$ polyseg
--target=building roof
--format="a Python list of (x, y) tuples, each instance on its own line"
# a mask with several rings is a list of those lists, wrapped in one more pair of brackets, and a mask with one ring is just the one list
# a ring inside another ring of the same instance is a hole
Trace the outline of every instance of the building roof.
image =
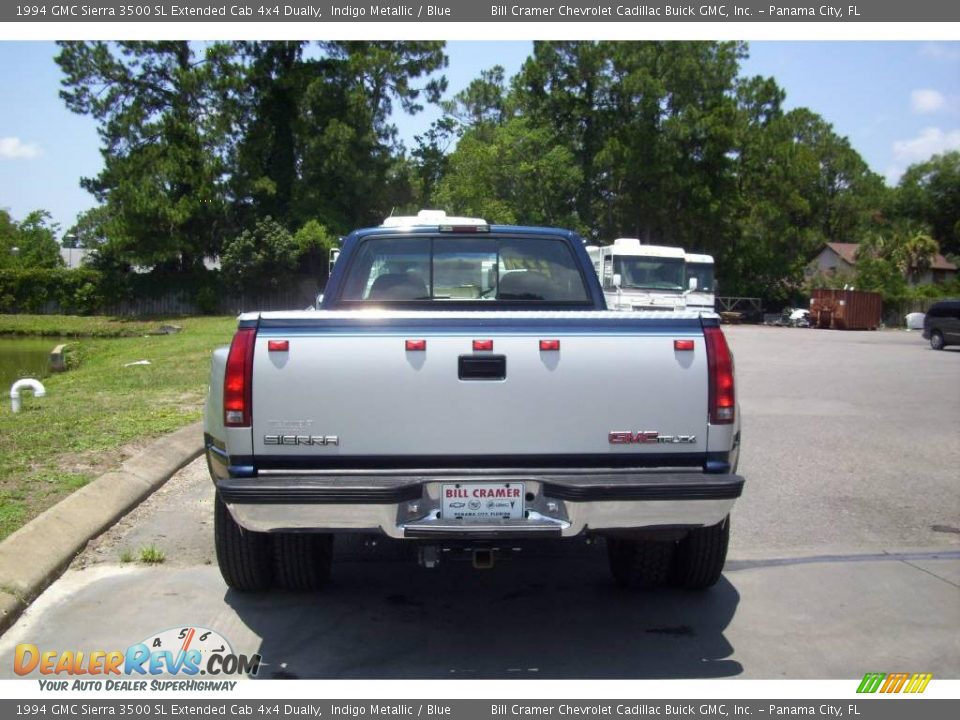
[[(826, 246), (833, 250), (843, 261), (852, 266), (856, 265), (856, 256), (859, 245), (855, 243), (826, 242)], [(938, 253), (935, 257), (930, 267), (931, 270), (941, 270), (954, 271), (958, 270), (957, 266), (953, 263), (947, 260), (943, 255)]]
[(859, 245), (854, 243), (827, 242), (826, 246), (833, 250), (843, 261), (852, 266), (856, 264), (856, 255)]
[(951, 270), (955, 271), (959, 268), (953, 263), (948, 260), (942, 255), (938, 253), (931, 265), (931, 270)]

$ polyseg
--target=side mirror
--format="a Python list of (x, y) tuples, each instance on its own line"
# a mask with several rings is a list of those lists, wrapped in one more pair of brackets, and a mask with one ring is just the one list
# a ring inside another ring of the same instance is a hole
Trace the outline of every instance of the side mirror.
[(688, 287), (690, 292), (696, 291), (698, 286), (698, 279), (695, 277), (690, 277), (688, 283)]
[(614, 287), (619, 289), (621, 285), (622, 278), (620, 273), (614, 273), (612, 280)]
[(328, 274), (332, 274), (333, 269), (339, 257), (340, 249), (336, 248), (331, 248), (329, 252), (328, 263)]

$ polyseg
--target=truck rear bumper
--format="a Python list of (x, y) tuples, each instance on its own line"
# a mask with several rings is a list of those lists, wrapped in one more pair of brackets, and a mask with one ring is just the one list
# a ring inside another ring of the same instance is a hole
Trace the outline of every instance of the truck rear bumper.
[[(521, 474), (477, 476), (465, 473), (438, 475), (347, 474), (264, 474), (254, 477), (214, 477), (217, 490), (237, 522), (249, 530), (265, 532), (301, 531), (356, 532), (380, 532), (397, 539), (470, 539), (544, 536), (569, 537), (585, 532), (695, 527), (719, 523), (730, 511), (745, 482), (739, 475), (676, 471), (614, 472), (599, 474)], [(524, 483), (523, 516), (512, 519), (468, 520), (442, 517), (441, 486), (456, 483), (466, 486), (476, 483)]]

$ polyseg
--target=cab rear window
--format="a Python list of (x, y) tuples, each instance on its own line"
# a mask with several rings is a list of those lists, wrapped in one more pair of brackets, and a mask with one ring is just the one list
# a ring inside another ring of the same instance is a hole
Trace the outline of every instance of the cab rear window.
[(382, 304), (420, 302), (506, 302), (587, 303), (590, 297), (580, 269), (568, 245), (562, 240), (545, 238), (481, 237), (467, 237), (376, 237), (363, 240), (354, 253), (344, 281), (340, 297), (342, 301)]

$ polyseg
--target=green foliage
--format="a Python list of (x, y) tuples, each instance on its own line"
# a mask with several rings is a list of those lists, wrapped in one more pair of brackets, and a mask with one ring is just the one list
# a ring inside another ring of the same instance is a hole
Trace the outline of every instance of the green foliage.
[(463, 130), (502, 125), (507, 120), (507, 91), (504, 68), (498, 64), (489, 69), (482, 70), (479, 78), (475, 79), (463, 90), (455, 95), (452, 100), (442, 103), (442, 108), (448, 117), (456, 120)]
[(718, 248), (717, 261), (726, 292), (786, 300), (798, 285), (806, 263), (826, 241), (854, 242), (869, 228), (883, 185), (844, 138), (837, 137), (828, 123), (807, 109), (797, 109), (785, 114), (779, 109), (783, 96), (772, 81), (756, 78), (739, 86), (740, 121), (734, 167), (737, 191), (731, 198), (733, 212), (728, 225), (729, 241)]
[(529, 121), (517, 118), (487, 131), (470, 130), (466, 133), (451, 156), (449, 171), (442, 181), (435, 196), (440, 205), (453, 212), (480, 216), (492, 223), (554, 225), (583, 229), (569, 202), (580, 184), (581, 174), (569, 149), (552, 143), (551, 134), (546, 129), (532, 127)]
[(325, 256), (329, 250), (336, 245), (337, 238), (329, 232), (325, 226), (315, 219), (310, 219), (293, 236), (298, 252), (301, 256), (312, 253), (318, 253)]
[(36, 210), (28, 214), (25, 219), (17, 224), (6, 211), (0, 210), (0, 269), (56, 268), (62, 266), (63, 262), (56, 239), (59, 227), (56, 223), (52, 223), (50, 213), (44, 210)]
[(6, 269), (0, 270), (0, 313), (37, 313), (52, 305), (62, 312), (72, 314), (89, 314), (97, 310), (102, 302), (101, 288), (102, 276), (98, 271), (87, 269)]
[(578, 222), (595, 239), (605, 243), (622, 235), (714, 254), (724, 292), (785, 299), (799, 290), (807, 260), (824, 241), (852, 241), (867, 228), (883, 195), (883, 182), (823, 119), (806, 109), (783, 112), (784, 93), (772, 78), (738, 78), (739, 63), (748, 51), (743, 43), (689, 42), (576, 42), (535, 42), (534, 52), (515, 79), (504, 106), (511, 117), (527, 119), (534, 130), (547, 129), (551, 142), (570, 151), (581, 180), (571, 197), (558, 198), (574, 208)]
[(886, 302), (895, 302), (904, 299), (908, 294), (908, 287), (904, 277), (896, 264), (885, 258), (870, 254), (861, 252), (858, 256), (854, 286), (856, 289), (879, 292)]
[(99, 124), (104, 168), (96, 178), (87, 178), (81, 182), (107, 209), (101, 226), (118, 256), (130, 263), (187, 271), (202, 266), (203, 256), (217, 254), (227, 228), (225, 188), (222, 183), (230, 125), (226, 100), (237, 81), (229, 66), (229, 47), (221, 43), (209, 44), (198, 59), (187, 41), (131, 42), (109, 43), (95, 42), (59, 42), (61, 50), (56, 59), (64, 74), (61, 96), (70, 110), (93, 117)]
[(213, 315), (218, 311), (220, 303), (220, 297), (216, 288), (209, 284), (201, 287), (197, 291), (195, 299), (200, 313), (207, 315)]
[(166, 559), (165, 553), (154, 545), (150, 545), (141, 548), (139, 554), (140, 561), (145, 564), (162, 564)]
[(932, 157), (929, 161), (910, 166), (900, 180), (894, 202), (893, 212), (900, 217), (910, 218), (928, 225), (933, 239), (937, 241), (944, 254), (960, 254), (960, 151), (953, 151)]
[(415, 179), (411, 182), (416, 199), (412, 212), (419, 208), (433, 207), (438, 203), (434, 198), (439, 183), (447, 174), (449, 167), (449, 149), (453, 144), (456, 133), (454, 120), (449, 117), (442, 117), (432, 123), (424, 134), (415, 136), (416, 147), (411, 152), (413, 163), (411, 171)]
[(413, 195), (410, 173), (396, 171), (400, 151), (390, 114), (396, 102), (405, 113), (414, 114), (422, 109), (421, 99), (435, 104), (446, 85), (443, 76), (421, 81), (448, 63), (440, 42), (319, 42), (319, 52), (305, 58), (303, 42), (238, 43), (235, 47), (243, 83), (237, 94), (235, 121), (240, 130), (232, 171), (233, 192), (239, 201), (235, 209), (239, 227), (248, 227), (257, 218), (269, 215), (288, 228), (302, 227), (313, 219), (336, 233), (380, 221), (399, 200)]
[(68, 248), (67, 238), (72, 238), (72, 247), (91, 249), (101, 248), (106, 245), (108, 238), (108, 231), (112, 218), (109, 208), (102, 205), (87, 210), (79, 215), (75, 223), (65, 234), (63, 246)]
[(286, 276), (292, 274), (296, 269), (299, 249), (296, 241), (284, 227), (268, 216), (256, 223), (252, 230), (246, 230), (226, 244), (221, 260), (223, 275), (229, 287), (237, 290), (266, 289), (279, 287)]
[(293, 236), (299, 257), (299, 264), (301, 272), (317, 277), (326, 277), (328, 273), (329, 250), (337, 245), (338, 238), (329, 232), (328, 228), (315, 219), (310, 219)]

